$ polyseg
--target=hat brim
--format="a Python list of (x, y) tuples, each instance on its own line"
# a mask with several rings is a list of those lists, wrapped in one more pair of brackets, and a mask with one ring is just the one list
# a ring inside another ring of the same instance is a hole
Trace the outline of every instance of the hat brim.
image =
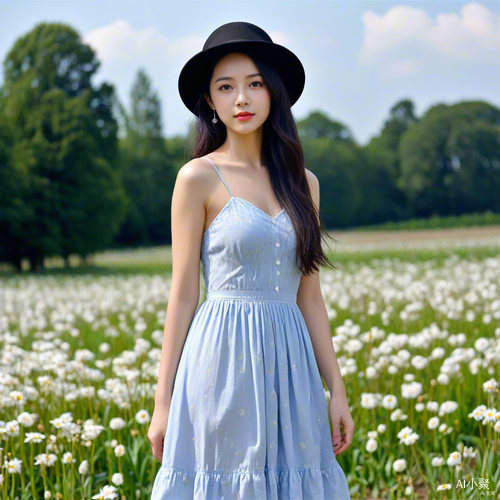
[(178, 88), (181, 99), (189, 110), (199, 117), (197, 107), (199, 98), (203, 83), (201, 76), (205, 76), (207, 71), (212, 67), (214, 62), (229, 53), (241, 51), (249, 53), (258, 52), (263, 54), (272, 61), (273, 66), (279, 72), (288, 91), (291, 107), (296, 103), (302, 93), (305, 85), (305, 71), (301, 62), (295, 54), (285, 47), (272, 42), (251, 40), (243, 40), (239, 41), (231, 41), (199, 52), (188, 61), (181, 70), (178, 81)]

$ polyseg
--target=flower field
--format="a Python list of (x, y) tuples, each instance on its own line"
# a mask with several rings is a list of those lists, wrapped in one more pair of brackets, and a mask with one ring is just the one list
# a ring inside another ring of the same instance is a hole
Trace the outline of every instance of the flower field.
[[(332, 258), (339, 270), (321, 272), (322, 289), (331, 323), (332, 338), (344, 379), (356, 427), (353, 445), (337, 458), (347, 476), (353, 499), (439, 499), (500, 498), (500, 405), (498, 384), (500, 380), (500, 238), (476, 236), (470, 245), (466, 236), (444, 244), (412, 243), (370, 248), (370, 254), (351, 247)], [(96, 257), (96, 269), (19, 276), (3, 273), (0, 285), (0, 499), (149, 499), (159, 462), (152, 456), (147, 434), (153, 407), (171, 274), (170, 249), (157, 249), (111, 253)], [(325, 389), (325, 405), (331, 394)]]

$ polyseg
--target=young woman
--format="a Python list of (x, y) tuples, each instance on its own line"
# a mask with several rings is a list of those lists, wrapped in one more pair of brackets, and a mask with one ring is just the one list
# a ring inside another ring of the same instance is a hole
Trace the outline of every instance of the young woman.
[[(154, 455), (162, 464), (154, 483), (151, 499), (340, 500), (350, 499), (346, 478), (335, 457), (352, 444), (354, 427), (332, 342), (329, 321), (320, 288), (319, 265), (329, 263), (321, 248), (322, 229), (319, 213), (319, 187), (317, 177), (304, 167), (304, 157), (290, 108), (302, 93), (306, 76), (298, 58), (286, 48), (275, 44), (262, 29), (250, 23), (236, 22), (221, 26), (209, 37), (202, 51), (185, 64), (179, 79), (179, 91), (186, 106), (198, 117), (196, 142), (191, 160), (178, 171), (172, 202), (173, 273), (153, 416), (148, 435)], [(208, 299), (198, 307), (200, 254)], [(327, 408), (320, 370), (332, 395)]]

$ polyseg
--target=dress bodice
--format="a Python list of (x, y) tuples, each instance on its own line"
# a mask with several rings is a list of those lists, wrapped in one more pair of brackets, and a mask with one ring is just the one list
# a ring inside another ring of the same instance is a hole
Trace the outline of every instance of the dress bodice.
[(296, 239), (293, 226), (285, 209), (273, 218), (248, 201), (233, 195), (217, 168), (212, 161), (204, 157), (211, 162), (231, 196), (229, 200), (203, 235), (201, 250), (201, 256), (206, 293), (225, 290), (275, 292), (277, 296), (281, 294), (296, 294), (300, 283), (301, 273), (296, 261)]

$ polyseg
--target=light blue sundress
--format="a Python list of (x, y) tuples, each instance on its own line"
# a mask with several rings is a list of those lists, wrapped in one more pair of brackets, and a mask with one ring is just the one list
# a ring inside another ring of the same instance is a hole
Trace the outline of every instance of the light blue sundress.
[(202, 236), (201, 255), (207, 298), (195, 311), (179, 362), (172, 394), (161, 467), (155, 478), (151, 500), (346, 500), (350, 498), (346, 477), (334, 454), (324, 389), (308, 331), (296, 299), (301, 273), (296, 261), (296, 240), (292, 224), (285, 209), (273, 218), (243, 198), (234, 197), (215, 165), (211, 162), (232, 197)]

